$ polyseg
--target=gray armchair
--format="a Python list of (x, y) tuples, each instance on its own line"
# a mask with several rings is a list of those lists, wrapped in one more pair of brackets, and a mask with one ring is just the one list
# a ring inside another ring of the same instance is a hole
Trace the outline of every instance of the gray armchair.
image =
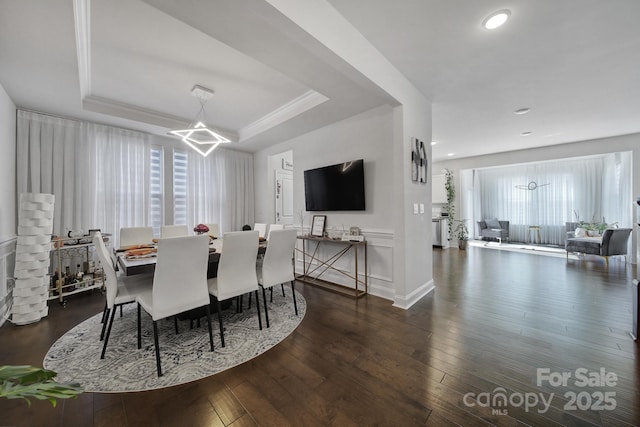
[(497, 221), (500, 227), (496, 227), (496, 224), (487, 223), (487, 221), (483, 220), (477, 222), (479, 229), (479, 236), (484, 240), (496, 240), (501, 243), (503, 239), (509, 240), (509, 221)]
[(631, 228), (620, 228), (616, 229), (605, 229), (601, 238), (595, 237), (568, 237), (565, 246), (567, 257), (567, 261), (570, 252), (585, 254), (591, 254), (605, 257), (607, 265), (609, 256), (625, 256), (625, 263), (627, 252), (628, 240), (632, 230)]

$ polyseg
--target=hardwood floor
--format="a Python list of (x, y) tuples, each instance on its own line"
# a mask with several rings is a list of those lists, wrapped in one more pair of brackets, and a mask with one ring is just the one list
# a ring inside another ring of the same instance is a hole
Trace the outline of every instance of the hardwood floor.
[[(640, 345), (631, 340), (631, 284), (636, 269), (612, 259), (607, 270), (603, 260), (596, 257), (581, 261), (469, 247), (467, 251), (434, 249), (435, 290), (407, 311), (391, 307), (391, 301), (369, 296), (356, 301), (300, 283), (296, 284), (307, 300), (307, 315), (296, 331), (276, 347), (245, 364), (197, 382), (151, 392), (115, 394), (83, 394), (76, 400), (60, 401), (55, 409), (47, 402), (34, 401), (29, 408), (25, 402), (0, 399), (0, 425), (41, 426), (269, 426), (382, 425), (386, 426), (583, 425), (619, 426), (640, 424)], [(18, 327), (8, 324), (0, 329), (0, 364), (40, 364), (50, 345), (69, 328), (102, 309), (103, 297), (99, 293), (75, 296), (64, 309), (52, 303), (49, 316), (37, 324)], [(593, 374), (602, 368), (617, 375), (616, 386), (580, 387), (575, 374), (580, 367)], [(572, 373), (566, 385), (536, 384), (538, 368), (554, 373)], [(564, 409), (574, 403), (588, 409), (602, 397), (598, 392), (614, 392), (615, 410)], [(510, 404), (480, 405), (487, 396), (492, 398), (503, 392)], [(532, 399), (554, 395), (549, 408)], [(531, 399), (528, 410), (520, 399)], [(571, 392), (580, 399), (570, 402)]]

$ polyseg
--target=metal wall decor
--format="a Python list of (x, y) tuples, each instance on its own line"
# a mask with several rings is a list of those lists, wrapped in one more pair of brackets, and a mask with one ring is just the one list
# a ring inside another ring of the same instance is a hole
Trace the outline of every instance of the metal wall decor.
[(528, 190), (532, 191), (537, 189), (537, 188), (545, 186), (550, 185), (549, 183), (545, 184), (538, 184), (534, 181), (530, 181), (527, 185), (517, 185), (514, 187), (521, 189)]
[(427, 180), (428, 165), (428, 161), (424, 144), (424, 142), (419, 140), (416, 138), (412, 138), (412, 144), (414, 147), (411, 153), (411, 167), (412, 181), (421, 183), (426, 184)]

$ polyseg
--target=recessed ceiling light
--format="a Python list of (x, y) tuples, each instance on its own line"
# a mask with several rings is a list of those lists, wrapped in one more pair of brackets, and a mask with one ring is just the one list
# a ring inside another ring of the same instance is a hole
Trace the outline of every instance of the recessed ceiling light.
[(432, 146), (436, 145), (438, 142), (434, 141), (433, 141), (429, 144)]
[(524, 131), (526, 132), (521, 132), (521, 134), (519, 135), (524, 136), (528, 136), (532, 134), (534, 132), (528, 131)]
[(524, 107), (525, 108), (521, 108), (514, 111), (514, 114), (518, 115), (522, 115), (528, 113), (530, 110), (530, 108)]
[(483, 27), (490, 30), (497, 28), (501, 26), (509, 19), (510, 15), (510, 10), (504, 9), (493, 13), (486, 18), (485, 19), (482, 24)]
[(447, 156), (452, 156), (456, 153), (448, 153)]

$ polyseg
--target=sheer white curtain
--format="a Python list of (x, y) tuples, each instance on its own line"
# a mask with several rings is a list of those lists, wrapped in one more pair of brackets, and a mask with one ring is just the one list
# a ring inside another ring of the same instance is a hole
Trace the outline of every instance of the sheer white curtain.
[(113, 233), (115, 238), (120, 227), (127, 226), (145, 225), (149, 218), (149, 143), (147, 134), (19, 110), (17, 117), (17, 180), (18, 192), (40, 192), (51, 193), (56, 196), (54, 215), (54, 234), (63, 234), (70, 230), (86, 231), (92, 228), (99, 228), (106, 232)]
[(187, 211), (188, 225), (191, 229), (199, 223), (218, 223), (222, 232), (241, 230), (243, 224), (253, 224), (254, 199), (253, 154), (218, 148), (207, 157), (203, 157), (194, 151), (189, 149), (188, 165), (189, 194)]
[(83, 229), (84, 221), (90, 216), (90, 207), (88, 203), (84, 203), (88, 190), (82, 175), (84, 158), (78, 153), (78, 147), (84, 138), (81, 122), (18, 110), (17, 115), (17, 188), (18, 194), (26, 192), (39, 192), (55, 194), (54, 221), (53, 232), (59, 234), (67, 230)]
[[(475, 200), (480, 206), (480, 219), (494, 218), (510, 221), (510, 240), (519, 241), (527, 241), (530, 226), (541, 226), (541, 239), (543, 243), (562, 245), (566, 236), (564, 223), (576, 220), (577, 214), (581, 220), (589, 221), (594, 220), (601, 221), (604, 217), (607, 222), (618, 222), (619, 226), (631, 226), (631, 158), (628, 152), (605, 155), (475, 170), (474, 181)], [(532, 189), (525, 189), (531, 183)]]
[(91, 223), (102, 230), (114, 233), (114, 239), (117, 240), (120, 228), (124, 227), (145, 226), (151, 224), (150, 200), (150, 144), (149, 135), (143, 133), (91, 123), (85, 123), (87, 138), (84, 142), (83, 149), (88, 159), (85, 178), (93, 190), (90, 203), (93, 208)]
[[(151, 225), (151, 137), (144, 133), (19, 110), (17, 118), (17, 172), (18, 192), (42, 192), (55, 194), (56, 198), (54, 213), (54, 233), (63, 234), (70, 230), (87, 230), (97, 228), (113, 234), (117, 246), (118, 231), (122, 227)], [(240, 230), (244, 224), (253, 224), (254, 199), (253, 154), (219, 148), (206, 158), (188, 149), (188, 178), (187, 217), (191, 228), (200, 223), (218, 223), (222, 231)]]

